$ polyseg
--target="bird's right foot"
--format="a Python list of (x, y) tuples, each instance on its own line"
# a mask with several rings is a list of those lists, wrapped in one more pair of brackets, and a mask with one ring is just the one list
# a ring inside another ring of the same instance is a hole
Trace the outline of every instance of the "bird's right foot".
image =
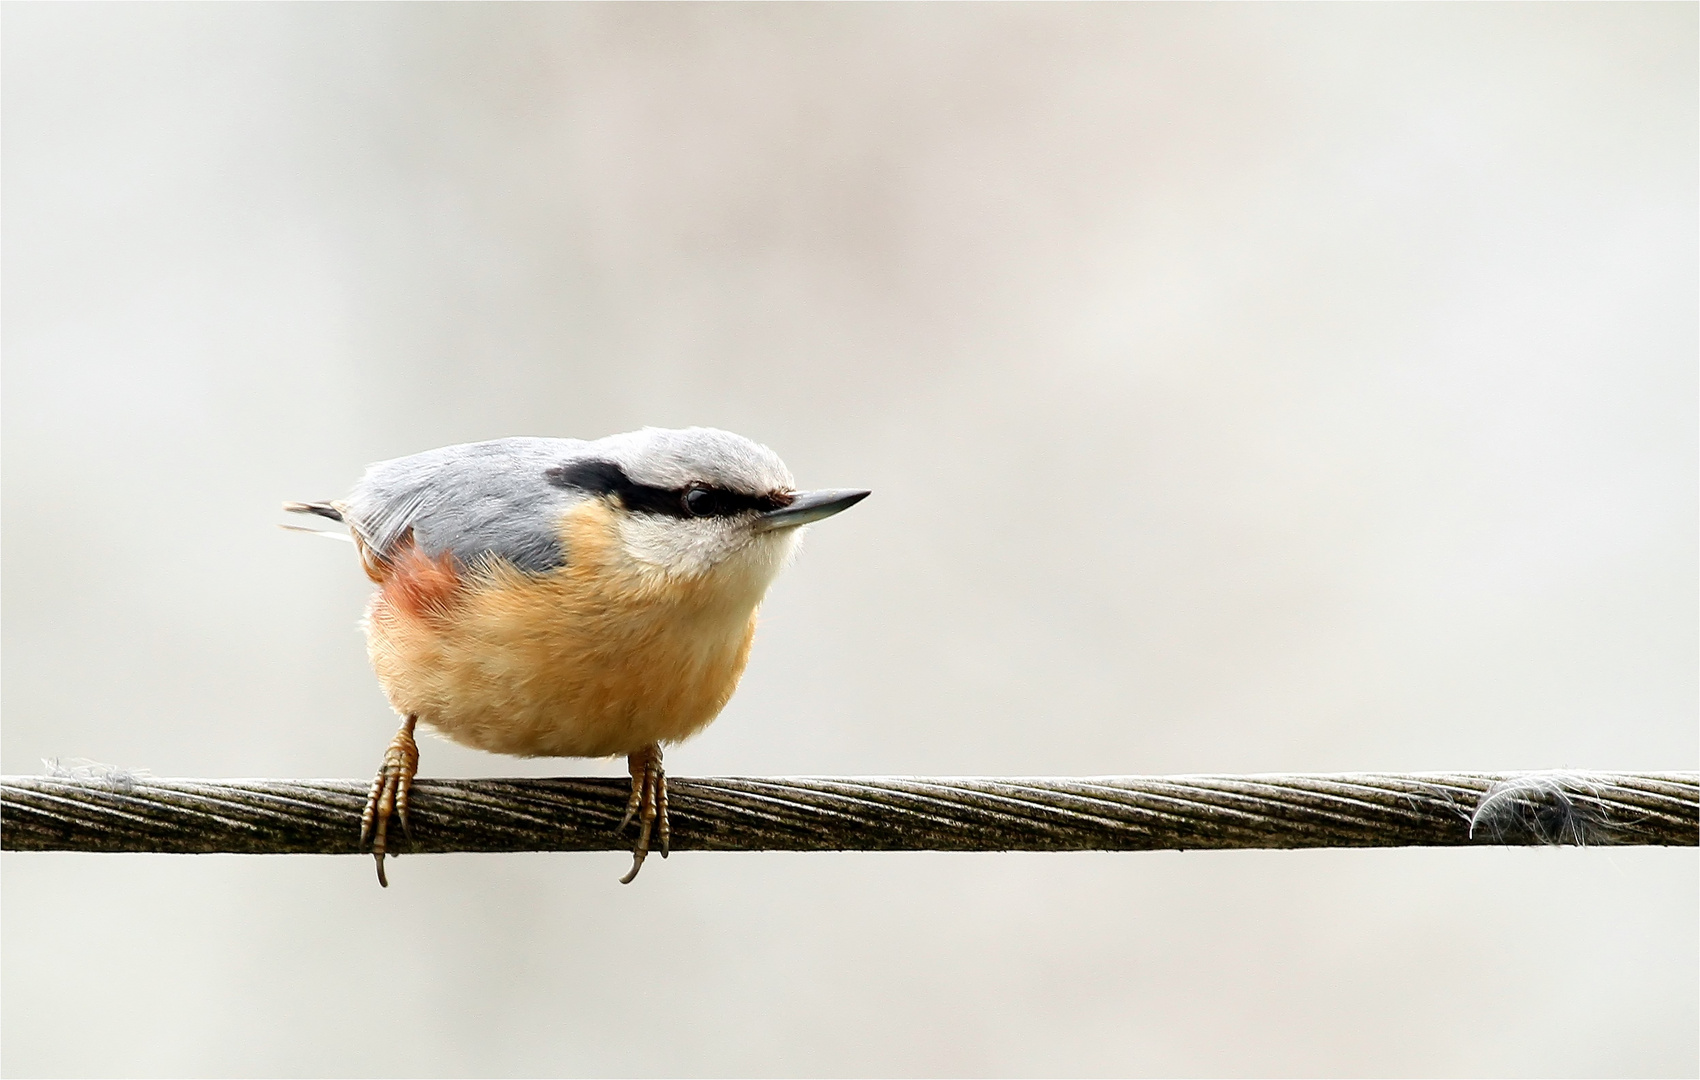
[(418, 717), (409, 715), (390, 743), (381, 766), (373, 782), (362, 818), (360, 844), (365, 848), (370, 841), (370, 851), (375, 856), (377, 876), (381, 886), (387, 887), (384, 860), (388, 850), (387, 837), (389, 820), (392, 814), (399, 819), (404, 835), (411, 845), (412, 837), (408, 816), (408, 799), (412, 783), (417, 772), (419, 756), (413, 733)]
[(632, 789), (625, 816), (620, 825), (622, 831), (636, 818), (639, 822), (639, 834), (633, 850), (633, 866), (620, 882), (628, 885), (637, 876), (649, 851), (652, 830), (658, 832), (660, 852), (663, 858), (668, 857), (670, 845), (670, 822), (668, 812), (666, 782), (659, 743), (627, 756), (632, 783)]

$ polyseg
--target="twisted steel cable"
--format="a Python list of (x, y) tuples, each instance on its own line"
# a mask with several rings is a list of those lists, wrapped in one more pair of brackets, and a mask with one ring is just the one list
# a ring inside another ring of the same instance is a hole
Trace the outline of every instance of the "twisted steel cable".
[[(673, 850), (1041, 851), (1438, 846), (1481, 844), (1700, 845), (1700, 772), (1536, 772), (1134, 776), (1067, 778), (739, 777), (670, 779)], [(141, 778), (116, 772), (92, 778), (0, 776), (0, 849), (194, 853), (355, 853), (368, 782), (350, 780), (222, 780)], [(412, 789), (411, 816), (416, 852), (624, 851), (631, 840), (615, 831), (627, 801), (628, 781), (612, 778), (419, 780)]]

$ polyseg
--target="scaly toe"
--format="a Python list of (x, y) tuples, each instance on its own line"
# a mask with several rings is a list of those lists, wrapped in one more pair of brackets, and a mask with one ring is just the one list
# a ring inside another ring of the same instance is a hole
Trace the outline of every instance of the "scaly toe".
[(388, 883), (384, 863), (388, 850), (388, 829), (392, 815), (398, 820), (409, 845), (414, 843), (408, 810), (411, 784), (417, 771), (418, 753), (412, 734), (415, 718), (410, 716), (386, 750), (383, 762), (373, 782), (363, 814), (360, 841), (362, 847), (368, 847), (375, 859), (377, 875), (380, 885), (387, 888)]

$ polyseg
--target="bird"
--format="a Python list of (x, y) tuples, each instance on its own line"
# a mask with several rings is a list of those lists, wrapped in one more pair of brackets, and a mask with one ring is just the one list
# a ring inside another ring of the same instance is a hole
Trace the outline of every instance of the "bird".
[(651, 428), (593, 439), (514, 437), (448, 446), (372, 464), (344, 500), (284, 503), (284, 510), (343, 523), (375, 588), (362, 621), (369, 660), (393, 710), (403, 718), (372, 783), (361, 821), (360, 846), (373, 854), (384, 887), (392, 817), (412, 842), (407, 800), (420, 763), (415, 731), (420, 724), (459, 744), (507, 756), (626, 757), (632, 785), (620, 831), (639, 822), (625, 885), (637, 877), (655, 837), (665, 859), (671, 832), (661, 748), (694, 736), (718, 716), (736, 689), (750, 653), (758, 609), (770, 584), (793, 555), (804, 526), (839, 513), (869, 496), (867, 489), (799, 490), (778, 454), (751, 439), (713, 427)]

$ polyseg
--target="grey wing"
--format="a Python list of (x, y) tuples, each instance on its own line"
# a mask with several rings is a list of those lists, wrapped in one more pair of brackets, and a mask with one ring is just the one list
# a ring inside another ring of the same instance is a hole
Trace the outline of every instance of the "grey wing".
[(561, 515), (584, 493), (551, 483), (545, 473), (584, 445), (573, 439), (511, 438), (442, 448), (372, 465), (344, 505), (346, 519), (368, 547), (385, 559), (409, 536), (425, 555), (435, 558), (447, 553), (467, 567), (499, 557), (529, 572), (545, 572), (565, 563), (558, 532)]

